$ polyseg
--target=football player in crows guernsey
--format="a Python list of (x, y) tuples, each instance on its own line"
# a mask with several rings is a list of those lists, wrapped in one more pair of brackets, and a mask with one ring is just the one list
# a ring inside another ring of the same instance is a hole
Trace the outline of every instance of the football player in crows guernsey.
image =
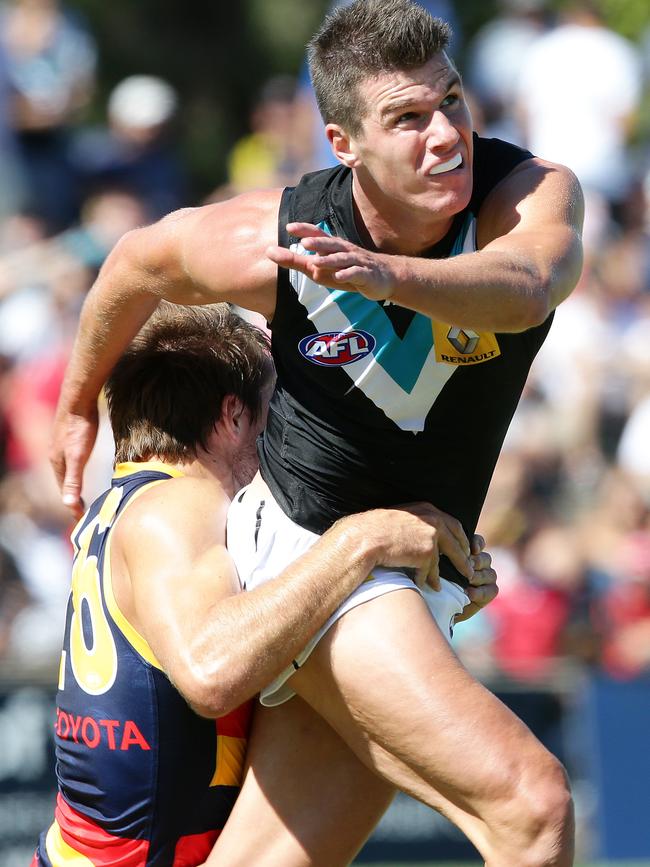
[[(334, 609), (379, 562), (412, 562), (423, 581), (437, 575), (437, 552), (425, 505), (398, 510), (376, 510), (341, 520), (306, 554), (265, 586), (241, 595), (235, 569), (224, 547), (227, 507), (233, 493), (252, 478), (258, 464), (254, 441), (264, 422), (274, 375), (266, 336), (221, 305), (198, 308), (163, 306), (118, 363), (107, 382), (107, 398), (116, 447), (116, 465), (111, 487), (92, 504), (73, 532), (75, 559), (60, 668), (55, 727), (59, 791), (53, 825), (41, 835), (32, 867), (117, 864), (129, 867), (194, 867), (205, 861), (229, 814), (240, 788), (253, 695), (290, 663)], [(262, 767), (272, 762), (290, 790), (277, 801), (285, 821), (270, 823), (271, 809), (256, 810), (265, 845), (258, 853), (288, 867), (303, 867), (306, 852), (314, 851), (330, 866), (347, 864), (389, 802), (394, 790), (370, 772), (310, 708), (297, 701), (277, 726), (252, 725)], [(489, 556), (476, 550), (482, 585), (475, 597), (482, 605), (496, 594)], [(313, 784), (320, 788), (322, 809), (315, 822), (308, 794)]]
[[(278, 378), (260, 451), (261, 474), (234, 503), (229, 520), (229, 544), (248, 590), (271, 577), (341, 516), (360, 509), (424, 499), (443, 511), (437, 519), (442, 590), (430, 602), (434, 610), (461, 610), (472, 571), (469, 545), (502, 443), (533, 359), (550, 327), (554, 308), (574, 289), (581, 267), (582, 194), (573, 173), (507, 143), (475, 136), (458, 72), (447, 55), (448, 27), (410, 0), (355, 0), (329, 16), (309, 46), (311, 75), (338, 167), (306, 176), (294, 189), (250, 193), (226, 202), (174, 213), (155, 225), (126, 234), (109, 257), (85, 305), (59, 408), (52, 458), (68, 504), (78, 509), (82, 468), (95, 436), (95, 398), (117, 354), (162, 298), (189, 305), (227, 299), (263, 314), (269, 323)], [(570, 865), (573, 857), (573, 804), (564, 770), (515, 716), (461, 667), (425, 601), (403, 575), (376, 569), (328, 626), (261, 695), (270, 706), (297, 693), (329, 723), (365, 763), (395, 785), (444, 813), (469, 836), (489, 865)]]

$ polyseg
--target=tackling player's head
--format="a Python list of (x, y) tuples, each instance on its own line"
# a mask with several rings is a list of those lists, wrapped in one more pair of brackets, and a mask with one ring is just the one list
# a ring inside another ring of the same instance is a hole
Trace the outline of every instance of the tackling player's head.
[(325, 123), (335, 123), (354, 136), (359, 135), (362, 121), (368, 108), (359, 90), (359, 82), (386, 72), (409, 71), (423, 66), (437, 54), (445, 51), (451, 38), (451, 29), (447, 23), (430, 15), (423, 7), (411, 0), (356, 0), (351, 4), (337, 9), (326, 18), (321, 27), (308, 44), (309, 69), (318, 105)]
[(187, 463), (195, 459), (199, 451), (208, 449), (210, 437), (221, 417), (225, 397), (234, 396), (252, 424), (263, 418), (273, 370), (268, 339), (264, 333), (235, 315), (225, 304), (185, 307), (163, 302), (115, 366), (105, 386), (110, 419), (115, 441), (116, 462), (149, 460), (154, 457), (171, 463)]

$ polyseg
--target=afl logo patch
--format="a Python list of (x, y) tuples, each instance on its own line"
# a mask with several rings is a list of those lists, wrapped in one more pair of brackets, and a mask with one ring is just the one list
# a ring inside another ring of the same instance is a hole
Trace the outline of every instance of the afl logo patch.
[(347, 332), (327, 332), (308, 336), (302, 339), (299, 344), (299, 351), (304, 358), (313, 363), (324, 366), (344, 366), (368, 355), (375, 349), (376, 339), (366, 331), (352, 330)]

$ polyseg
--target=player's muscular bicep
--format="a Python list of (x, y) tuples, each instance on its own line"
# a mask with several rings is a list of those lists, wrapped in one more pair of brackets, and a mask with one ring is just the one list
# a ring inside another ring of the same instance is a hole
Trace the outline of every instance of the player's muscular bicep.
[(507, 253), (524, 268), (530, 268), (548, 290), (550, 308), (554, 307), (571, 291), (578, 279), (582, 264), (582, 250), (581, 235), (584, 216), (584, 202), (580, 185), (571, 171), (562, 166), (535, 159), (531, 159), (521, 164), (502, 181), (488, 197), (479, 214), (477, 238), (479, 250)]
[(220, 504), (213, 488), (191, 479), (173, 479), (149, 491), (130, 506), (127, 518), (116, 527), (116, 544), (121, 552), (127, 580), (123, 585), (126, 589), (117, 600), (127, 617), (145, 638), (165, 668), (169, 660), (175, 668), (174, 655), (180, 646), (186, 647), (212, 604), (223, 597), (238, 591), (239, 585), (232, 563), (225, 549), (225, 505)]
[(576, 233), (581, 233), (584, 214), (584, 203), (581, 188), (574, 174), (568, 168), (534, 158), (522, 163), (497, 185), (485, 200), (478, 217), (478, 244), (481, 249), (514, 231), (525, 232), (563, 226)]
[(195, 301), (181, 303), (209, 303), (217, 301), (230, 301), (263, 314), (268, 319), (272, 318), (275, 305), (277, 267), (265, 255), (266, 247), (277, 242), (278, 212), (281, 194), (280, 190), (251, 194), (199, 209), (183, 232), (181, 260), (192, 289)]

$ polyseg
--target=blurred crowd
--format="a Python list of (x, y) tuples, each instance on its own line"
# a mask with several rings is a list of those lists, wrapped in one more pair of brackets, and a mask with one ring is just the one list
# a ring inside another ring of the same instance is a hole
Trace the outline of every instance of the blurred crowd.
[[(650, 25), (634, 44), (606, 27), (596, 5), (584, 1), (553, 14), (543, 0), (501, 0), (498, 14), (474, 35), (456, 33), (453, 49), (461, 64), (478, 131), (529, 147), (535, 154), (570, 165), (583, 183), (587, 200), (585, 269), (577, 290), (557, 311), (551, 333), (539, 355), (500, 460), (480, 525), (497, 567), (501, 592), (490, 608), (455, 631), (458, 653), (475, 672), (533, 682), (551, 680), (572, 661), (625, 679), (650, 670), (650, 128), (642, 122), (650, 100)], [(74, 6), (51, 0), (0, 1), (0, 361), (0, 662), (30, 668), (56, 664), (70, 570), (70, 516), (62, 509), (47, 459), (49, 429), (81, 304), (104, 258), (122, 234), (177, 207), (221, 200), (250, 188), (293, 184), (302, 173), (331, 164), (305, 72), (269, 79), (260, 90), (249, 118), (249, 132), (232, 146), (225, 179), (216, 177), (214, 190), (191, 196), (179, 145), (182, 140), (182, 104), (172, 83), (137, 71), (115, 85), (105, 103), (99, 105), (95, 80), (101, 61), (93, 34)], [(85, 478), (85, 494), (91, 498), (105, 486), (111, 470), (112, 442), (105, 423)], [(422, 2), (454, 23), (457, 17), (451, 2)], [(89, 123), (90, 105), (102, 122)]]

